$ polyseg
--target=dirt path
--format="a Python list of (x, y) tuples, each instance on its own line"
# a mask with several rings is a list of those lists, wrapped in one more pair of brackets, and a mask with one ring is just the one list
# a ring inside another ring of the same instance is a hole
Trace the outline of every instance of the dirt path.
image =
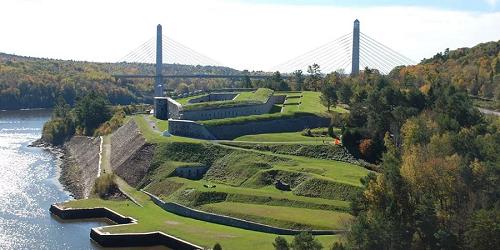
[(102, 137), (102, 143), (101, 162), (101, 173), (112, 173), (111, 162), (111, 140), (109, 135), (107, 135)]
[[(113, 174), (113, 169), (111, 165), (111, 135), (107, 135), (102, 137), (102, 141), (101, 162), (100, 166), (102, 174), (106, 173)], [(137, 205), (143, 207), (132, 195), (133, 193), (136, 197), (138, 192), (121, 178), (115, 174), (115, 182), (118, 186), (121, 192)]]

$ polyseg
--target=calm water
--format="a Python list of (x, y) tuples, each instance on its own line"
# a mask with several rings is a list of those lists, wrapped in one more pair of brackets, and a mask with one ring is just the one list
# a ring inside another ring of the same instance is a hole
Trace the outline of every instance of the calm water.
[(55, 156), (49, 152), (39, 148), (28, 147), (29, 143), (41, 137), (42, 124), (50, 118), (50, 111), (0, 111), (0, 249), (98, 249), (89, 239), (90, 228), (103, 225), (99, 222), (60, 222), (52, 218), (48, 210), (51, 204), (72, 199), (68, 193), (64, 191), (57, 179), (58, 173)]

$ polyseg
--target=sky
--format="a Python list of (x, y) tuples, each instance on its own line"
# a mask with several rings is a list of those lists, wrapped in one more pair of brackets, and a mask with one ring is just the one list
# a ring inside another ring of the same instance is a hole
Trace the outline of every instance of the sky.
[(269, 70), (273, 67), (352, 31), (353, 20), (360, 19), (362, 32), (417, 62), (447, 48), (470, 47), (482, 42), (500, 40), (500, 0), (442, 0), (438, 1), (424, 0), (419, 1), (399, 0), (354, 0), (348, 1), (306, 0), (277, 0), (273, 1), (253, 0), (108, 0), (0, 0), (0, 52), (37, 57), (105, 62), (116, 62), (155, 35), (157, 24), (162, 24), (165, 35), (227, 66), (238, 69)]

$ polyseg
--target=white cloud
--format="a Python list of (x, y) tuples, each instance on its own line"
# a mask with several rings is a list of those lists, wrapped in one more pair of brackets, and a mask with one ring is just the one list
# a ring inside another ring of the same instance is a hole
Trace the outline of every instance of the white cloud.
[(490, 6), (495, 7), (496, 6), (497, 0), (485, 0), (487, 4), (488, 3)]
[(1, 13), (0, 18), (0, 51), (24, 55), (96, 61), (116, 61), (145, 41), (155, 35), (156, 24), (161, 23), (165, 34), (186, 45), (227, 65), (240, 69), (265, 70), (347, 33), (351, 32), (353, 19), (359, 18), (363, 32), (403, 54), (417, 61), (448, 48), (471, 46), (481, 42), (500, 39), (500, 12), (486, 13), (442, 10), (419, 7), (397, 7), (343, 8), (331, 6), (308, 6), (265, 4), (253, 4), (220, 0), (184, 1), (83, 0), (73, 1), (60, 0), (24, 1), (7, 0), (0, 2)]

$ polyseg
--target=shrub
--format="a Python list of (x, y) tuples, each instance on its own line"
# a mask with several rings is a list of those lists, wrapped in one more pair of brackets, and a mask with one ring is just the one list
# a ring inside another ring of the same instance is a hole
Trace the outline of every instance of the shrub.
[(285, 238), (280, 236), (279, 236), (275, 238), (275, 243), (274, 241), (273, 245), (275, 249), (276, 250), (289, 250), (290, 248), (289, 244)]
[(213, 250), (222, 250), (222, 248), (220, 244), (218, 243), (216, 243), (213, 248)]
[(301, 135), (305, 136), (312, 137), (311, 129), (307, 128), (306, 128), (302, 131)]
[(331, 248), (331, 250), (344, 250), (346, 249), (343, 244), (338, 242), (334, 242), (334, 243)]
[(65, 141), (73, 136), (75, 132), (74, 124), (71, 119), (55, 118), (44, 124), (42, 132), (42, 140), (53, 145), (62, 145)]
[(126, 114), (124, 113), (126, 112), (121, 109), (119, 109), (111, 118), (110, 120), (105, 122), (98, 127), (94, 132), (94, 136), (100, 136), (110, 134), (122, 126), (124, 122)]
[(120, 191), (119, 190), (118, 187), (114, 181), (114, 174), (104, 174), (97, 178), (94, 184), (94, 193), (100, 197), (101, 198), (105, 198), (109, 197)]
[(303, 232), (294, 237), (294, 239), (291, 245), (293, 250), (319, 250), (323, 248), (322, 244), (316, 239), (314, 237), (311, 233)]

